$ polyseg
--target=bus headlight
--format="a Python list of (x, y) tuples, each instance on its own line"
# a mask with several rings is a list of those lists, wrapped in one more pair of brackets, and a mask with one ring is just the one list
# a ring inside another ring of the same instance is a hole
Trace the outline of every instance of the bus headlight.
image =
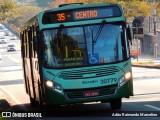
[(131, 79), (131, 72), (126, 72), (124, 76), (120, 78), (119, 83), (119, 87), (121, 87), (126, 81)]
[(131, 72), (127, 72), (125, 75), (125, 79), (128, 80), (131, 78)]
[(58, 92), (61, 93), (63, 92), (63, 88), (61, 87), (62, 86), (52, 81), (48, 80), (46, 82), (46, 86), (53, 89)]
[(46, 80), (46, 86), (51, 88), (52, 86), (53, 88), (53, 82), (48, 80), (47, 82)]

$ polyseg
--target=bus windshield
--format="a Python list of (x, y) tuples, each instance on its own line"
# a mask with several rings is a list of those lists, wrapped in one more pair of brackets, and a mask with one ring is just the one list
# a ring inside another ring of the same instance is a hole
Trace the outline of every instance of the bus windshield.
[(82, 66), (97, 65), (116, 62), (119, 62), (129, 57), (129, 51), (126, 38), (126, 33), (124, 28), (122, 24), (105, 24), (103, 25), (101, 24), (95, 25), (72, 27), (68, 27), (60, 28), (61, 30), (57, 29), (53, 29), (43, 30), (42, 35), (43, 33), (43, 41), (44, 45), (43, 50), (43, 63), (44, 67), (51, 68), (73, 67)]

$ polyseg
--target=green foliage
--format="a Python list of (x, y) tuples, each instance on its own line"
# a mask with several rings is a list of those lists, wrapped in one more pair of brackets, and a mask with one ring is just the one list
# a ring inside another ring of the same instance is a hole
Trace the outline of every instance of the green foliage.
[[(92, 4), (111, 3), (117, 3), (122, 4), (127, 19), (131, 19), (136, 16), (150, 16), (153, 10), (157, 10), (158, 15), (160, 15), (160, 0), (158, 0), (154, 2), (148, 2), (148, 0), (24, 0), (24, 5), (22, 6), (18, 6), (13, 0), (0, 0), (0, 21), (8, 21), (11, 23), (16, 25), (17, 26), (21, 26), (24, 22), (32, 17), (42, 10), (39, 7), (33, 6), (28, 5), (35, 2), (39, 3), (37, 4), (44, 9), (44, 8), (49, 7), (49, 5), (53, 8), (57, 7), (58, 5), (67, 2), (65, 3), (69, 3), (74, 2), (72, 3), (81, 2), (87, 4)], [(23, 6), (25, 5), (27, 5), (28, 6)]]
[(11, 0), (0, 0), (0, 21), (7, 21), (18, 15), (17, 4)]
[(160, 2), (148, 2), (148, 0), (93, 0), (95, 1), (91, 0), (73, 0), (71, 1), (78, 2), (82, 2), (86, 4), (92, 4), (96, 3), (94, 4), (107, 3), (111, 3), (115, 4), (117, 3), (122, 4), (122, 5), (124, 9), (125, 14), (128, 19), (130, 19), (136, 16), (144, 16), (142, 17), (150, 16), (152, 11), (159, 5), (159, 7), (157, 7), (157, 11), (159, 10), (160, 13)]
[(145, 1), (135, 0), (133, 0), (128, 2), (120, 1), (119, 3), (123, 5), (124, 9), (124, 10), (126, 17), (131, 18), (133, 17), (144, 16), (144, 17), (149, 16), (152, 10), (149, 3)]
[(158, 3), (157, 8), (157, 13), (159, 17), (160, 15), (160, 3)]
[(157, 11), (157, 15), (160, 16), (160, 1), (156, 1), (158, 2), (153, 2), (151, 3), (151, 7), (155, 9), (153, 9), (154, 11), (156, 8)]
[(36, 0), (36, 1), (38, 4), (38, 6), (44, 8), (44, 7), (48, 7), (50, 5), (48, 4), (52, 2), (56, 0)]
[(20, 6), (18, 10), (20, 11), (20, 15), (17, 17), (16, 18), (16, 19), (9, 21), (10, 23), (14, 24), (19, 27), (23, 24), (28, 20), (40, 12), (41, 10), (39, 7), (35, 6)]

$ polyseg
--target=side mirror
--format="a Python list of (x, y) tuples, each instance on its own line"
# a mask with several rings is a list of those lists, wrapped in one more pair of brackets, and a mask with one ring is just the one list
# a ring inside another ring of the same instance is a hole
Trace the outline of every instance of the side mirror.
[(133, 35), (133, 31), (131, 25), (128, 24), (127, 31), (127, 37), (128, 39), (131, 43), (132, 46)]

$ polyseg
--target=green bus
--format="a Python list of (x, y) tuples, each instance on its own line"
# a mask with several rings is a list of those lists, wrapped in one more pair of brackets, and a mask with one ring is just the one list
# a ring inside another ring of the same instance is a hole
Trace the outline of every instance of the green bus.
[(109, 102), (112, 109), (120, 109), (122, 104), (122, 97), (128, 98), (133, 95), (133, 86), (130, 53), (129, 44), (132, 40), (132, 33), (131, 28), (127, 22), (121, 4), (74, 4), (65, 4), (61, 5), (57, 8), (43, 11), (25, 23), (21, 30), (21, 45), (24, 80), (26, 92), (30, 98), (31, 106), (46, 106), (51, 105), (56, 106), (90, 102), (97, 102), (105, 103)]

